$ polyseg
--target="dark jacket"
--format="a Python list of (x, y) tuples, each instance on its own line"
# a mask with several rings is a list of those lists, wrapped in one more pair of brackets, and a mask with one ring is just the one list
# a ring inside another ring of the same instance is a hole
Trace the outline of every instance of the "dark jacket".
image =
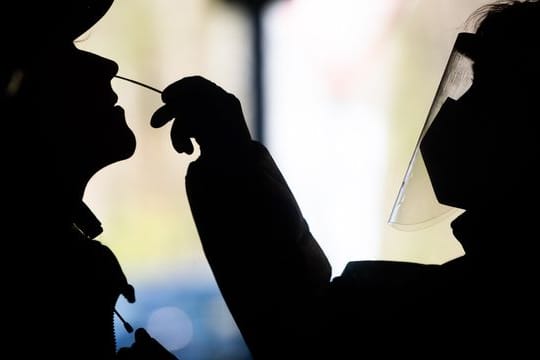
[[(520, 324), (529, 323), (534, 327), (537, 314), (533, 302), (532, 263), (523, 261), (523, 253), (512, 252), (507, 239), (526, 235), (508, 218), (504, 219), (510, 226), (483, 212), (466, 212), (453, 222), (454, 233), (464, 247), (466, 254), (441, 265), (434, 265), (380, 260), (350, 262), (341, 275), (331, 279), (330, 264), (310, 232), (298, 206), (279, 170), (264, 146), (254, 141), (242, 156), (226, 160), (201, 157), (189, 166), (186, 181), (187, 191), (193, 215), (205, 253), (224, 298), (243, 336), (255, 359), (297, 358), (344, 359), (368, 358), (389, 356), (435, 358), (451, 354), (464, 355), (493, 355), (511, 351), (514, 358), (519, 352), (538, 351), (530, 347), (532, 334)], [(499, 224), (491, 231), (477, 224)]]
[(109, 247), (88, 236), (68, 221), (62, 222), (58, 218), (45, 216), (41, 221), (28, 222), (26, 229), (20, 232), (18, 243), (9, 245), (15, 257), (11, 262), (12, 270), (6, 275), (7, 285), (6, 323), (10, 331), (8, 348), (13, 349), (12, 356), (18, 358), (93, 359), (115, 359), (117, 349), (114, 319), (114, 308), (121, 293), (130, 301), (134, 301), (134, 293), (126, 278), (116, 257)]

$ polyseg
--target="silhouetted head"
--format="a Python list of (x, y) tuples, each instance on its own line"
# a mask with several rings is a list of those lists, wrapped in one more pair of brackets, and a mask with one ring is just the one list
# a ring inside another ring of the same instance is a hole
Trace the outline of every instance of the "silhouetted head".
[(44, 1), (14, 0), (5, 0), (0, 6), (1, 13), (0, 17), (0, 33), (3, 58), (17, 58), (20, 62), (39, 47), (45, 47), (52, 43), (63, 41), (73, 41), (96, 23), (108, 11), (114, 0), (66, 0)]
[(47, 189), (58, 202), (65, 193), (80, 192), (90, 178), (103, 167), (132, 155), (135, 148), (135, 139), (124, 118), (123, 109), (115, 105), (118, 99), (111, 86), (111, 80), (119, 69), (115, 62), (77, 48), (73, 42), (98, 21), (111, 6), (113, 0), (72, 0), (38, 1), (16, 0), (2, 2), (0, 9), (2, 15), (1, 32), (2, 58), (2, 116), (10, 127), (10, 150), (21, 181), (26, 183), (31, 174), (31, 186), (39, 190)]
[(444, 204), (465, 209), (520, 205), (527, 202), (538, 200), (539, 185), (537, 171), (539, 149), (540, 93), (540, 3), (536, 1), (502, 1), (481, 8), (470, 17), (477, 24), (473, 43), (467, 55), (473, 60), (474, 79), (472, 85), (466, 93), (456, 101), (448, 98), (422, 140), (421, 150), (437, 199)]

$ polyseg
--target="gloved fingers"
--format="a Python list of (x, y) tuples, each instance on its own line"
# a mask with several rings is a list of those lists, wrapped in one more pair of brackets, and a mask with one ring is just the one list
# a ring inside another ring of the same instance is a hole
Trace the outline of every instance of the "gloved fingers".
[(182, 100), (185, 104), (190, 104), (203, 98), (211, 97), (211, 99), (226, 94), (226, 92), (220, 87), (211, 81), (201, 76), (187, 76), (171, 84), (164, 89), (161, 96), (164, 103), (175, 103)]
[(165, 112), (164, 117), (159, 112), (155, 120), (156, 125), (168, 120), (162, 119), (171, 116), (171, 112), (176, 117), (181, 117), (185, 119), (193, 119), (211, 121), (222, 117), (224, 111), (229, 111), (232, 95), (214, 83), (200, 76), (186, 77), (166, 87), (162, 94), (162, 99), (169, 108), (168, 110), (161, 110)]
[(174, 148), (178, 153), (182, 153), (193, 154), (194, 148), (190, 138), (196, 138), (198, 134), (195, 129), (195, 124), (189, 119), (183, 119), (177, 118), (173, 123), (170, 134), (171, 141)]
[(208, 109), (203, 106), (198, 105), (202, 99), (196, 99), (188, 100), (184, 99), (182, 100), (176, 100), (174, 103), (165, 105), (156, 110), (152, 116), (150, 123), (152, 127), (157, 128), (162, 127), (170, 121), (174, 121), (170, 133), (173, 146), (177, 152), (182, 153), (192, 154), (194, 150), (191, 138), (197, 137), (198, 133), (196, 129), (203, 126), (197, 122), (208, 122)]
[(153, 113), (150, 123), (152, 127), (157, 128), (164, 126), (165, 124), (174, 119), (170, 134), (171, 139), (174, 149), (179, 153), (193, 154), (194, 148), (190, 138), (194, 136), (193, 126), (188, 126), (191, 124), (183, 119), (189, 116), (179, 116), (178, 111), (170, 105), (164, 105)]
[(201, 153), (217, 153), (243, 146), (250, 141), (251, 137), (243, 116), (240, 102), (237, 98), (214, 83), (200, 76), (190, 76), (177, 81), (163, 89), (162, 100), (166, 103), (152, 115), (151, 124), (154, 128), (161, 127), (173, 120), (170, 135), (174, 149), (180, 153), (192, 154), (194, 150), (192, 139), (196, 140), (201, 149)]
[(177, 113), (173, 107), (169, 105), (164, 105), (156, 110), (153, 114), (150, 121), (150, 125), (155, 128), (159, 128), (163, 126), (167, 123), (175, 118)]

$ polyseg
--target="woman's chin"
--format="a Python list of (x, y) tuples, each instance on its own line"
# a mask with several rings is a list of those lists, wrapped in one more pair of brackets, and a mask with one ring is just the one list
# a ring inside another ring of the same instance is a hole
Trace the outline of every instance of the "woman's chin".
[(134, 134), (128, 127), (120, 133), (116, 133), (114, 137), (102, 142), (98, 151), (100, 154), (95, 158), (100, 158), (101, 168), (105, 167), (120, 161), (126, 160), (134, 155), (136, 148), (136, 139)]
[(136, 138), (134, 134), (131, 130), (129, 130), (130, 134), (126, 139), (124, 143), (124, 152), (122, 158), (119, 160), (124, 160), (128, 159), (134, 155), (136, 148), (137, 143), (136, 142)]
[(114, 109), (117, 122), (115, 123), (120, 124), (118, 131), (114, 139), (111, 139), (111, 151), (115, 146), (119, 156), (119, 161), (127, 159), (131, 157), (135, 153), (136, 147), (136, 139), (134, 134), (127, 124), (125, 117), (124, 109), (120, 106), (115, 106)]
[(111, 154), (116, 154), (116, 161), (120, 161), (128, 159), (134, 155), (136, 148), (136, 139), (134, 133), (130, 130), (121, 138), (117, 138), (113, 149), (111, 149)]

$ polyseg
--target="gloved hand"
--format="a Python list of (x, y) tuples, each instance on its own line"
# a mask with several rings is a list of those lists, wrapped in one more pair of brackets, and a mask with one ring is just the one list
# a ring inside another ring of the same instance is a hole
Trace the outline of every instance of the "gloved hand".
[(237, 98), (214, 83), (200, 76), (191, 76), (182, 79), (166, 87), (162, 94), (162, 99), (165, 104), (154, 113), (151, 120), (151, 125), (155, 128), (159, 128), (174, 119), (171, 129), (171, 138), (174, 149), (180, 153), (192, 154), (194, 149), (190, 138), (196, 139), (200, 148), (201, 156), (212, 155), (221, 156), (241, 151), (249, 144), (251, 137), (242, 112), (241, 104)]
[(164, 347), (157, 340), (150, 336), (146, 330), (142, 328), (138, 328), (135, 332), (135, 342), (129, 347), (120, 348), (117, 353), (117, 359), (122, 360), (178, 360), (178, 358), (171, 353)]

